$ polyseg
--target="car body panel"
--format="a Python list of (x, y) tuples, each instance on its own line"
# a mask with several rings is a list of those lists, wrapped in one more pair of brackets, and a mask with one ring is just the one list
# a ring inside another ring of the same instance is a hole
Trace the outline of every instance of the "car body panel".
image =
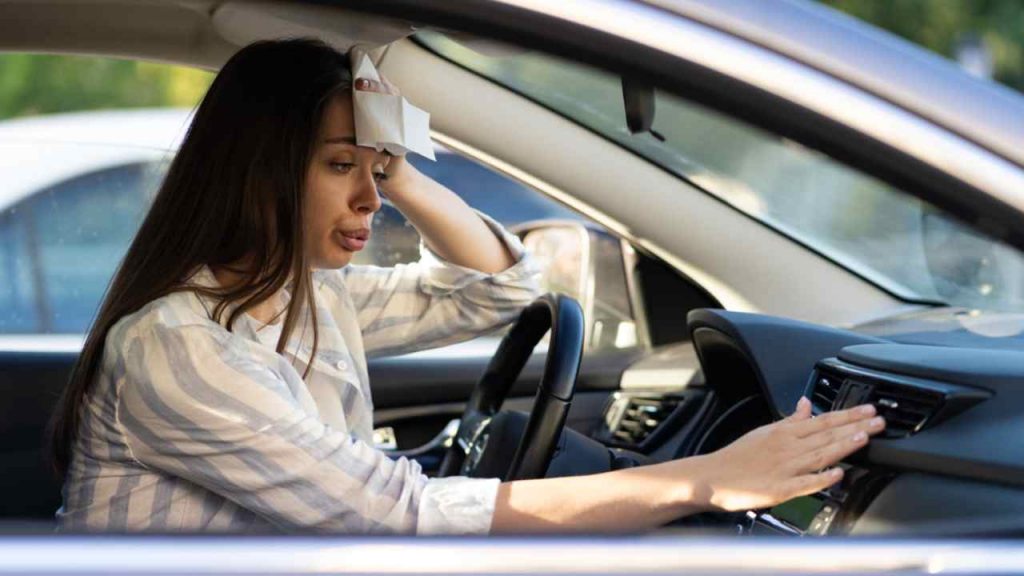
[(685, 538), (668, 535), (644, 538), (626, 537), (581, 538), (577, 537), (463, 539), (359, 538), (316, 537), (290, 538), (261, 536), (204, 538), (144, 536), (70, 536), (54, 537), (10, 536), (0, 541), (1, 573), (104, 574), (426, 574), (735, 574), (1007, 574), (1024, 572), (1024, 557), (1015, 541), (941, 540), (905, 540), (885, 542), (871, 539), (816, 541), (792, 539), (746, 540), (701, 537)]
[(834, 10), (813, 3), (776, 0), (768, 11), (760, 0), (647, 0), (652, 4), (713, 26), (816, 68), (885, 99), (983, 146), (1020, 166), (1024, 166), (1024, 101), (1009, 88), (971, 76), (954, 63), (924, 50), (902, 39)]

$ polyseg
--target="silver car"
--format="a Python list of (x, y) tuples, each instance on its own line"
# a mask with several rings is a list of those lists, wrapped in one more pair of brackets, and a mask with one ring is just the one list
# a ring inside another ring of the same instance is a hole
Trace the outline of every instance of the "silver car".
[[(793, 0), (627, 0), (423, 2), (264, 2), (84, 0), (77, 3), (0, 1), (0, 47), (5, 50), (106, 54), (216, 69), (239, 46), (263, 38), (313, 34), (344, 48), (357, 42), (388, 46), (382, 68), (410, 100), (431, 112), (434, 141), (574, 211), (522, 222), (519, 232), (547, 266), (546, 284), (584, 303), (587, 346), (566, 428), (600, 444), (605, 469), (708, 453), (755, 427), (782, 417), (800, 395), (811, 397), (818, 414), (863, 401), (873, 402), (894, 426), (845, 464), (847, 481), (833, 489), (767, 510), (695, 515), (645, 537), (437, 539), (247, 536), (13, 535), (0, 539), (0, 573), (272, 573), (343, 572), (361, 573), (930, 572), (1024, 572), (1020, 514), (1024, 509), (1024, 350), (1024, 98), (893, 37), (817, 5)], [(381, 445), (435, 468), (488, 356), (485, 347), (468, 353), (384, 358), (370, 366)], [(5, 507), (34, 510), (12, 520), (37, 519), (60, 495), (38, 462), (37, 433), (77, 353), (72, 340), (52, 347), (23, 345), (39, 335), (10, 332), (0, 356), (0, 393), (4, 394)], [(543, 348), (525, 369), (506, 406), (528, 410), (543, 372)], [(580, 458), (555, 456), (548, 473), (575, 473)]]

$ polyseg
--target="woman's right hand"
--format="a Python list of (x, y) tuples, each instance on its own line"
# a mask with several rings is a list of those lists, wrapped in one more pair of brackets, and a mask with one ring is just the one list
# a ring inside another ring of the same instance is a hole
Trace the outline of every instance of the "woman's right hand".
[(700, 457), (699, 476), (693, 495), (700, 501), (700, 508), (723, 511), (738, 511), (770, 507), (796, 497), (813, 493), (833, 485), (842, 478), (843, 471), (840, 467), (828, 468), (865, 445), (869, 437), (882, 431), (886, 424), (870, 404), (812, 417), (810, 401), (801, 397), (795, 413), (781, 421), (755, 429), (719, 451)]
[(576, 532), (604, 532), (627, 533), (655, 528), (682, 516), (705, 511), (738, 511), (766, 508), (798, 496), (814, 493), (839, 481), (843, 475), (840, 468), (822, 471), (865, 445), (869, 437), (884, 429), (884, 420), (875, 417), (874, 406), (863, 406), (812, 418), (810, 402), (802, 398), (793, 415), (779, 422), (755, 429), (728, 446), (711, 454), (589, 475), (506, 482), (499, 486), (491, 529), (493, 533)]

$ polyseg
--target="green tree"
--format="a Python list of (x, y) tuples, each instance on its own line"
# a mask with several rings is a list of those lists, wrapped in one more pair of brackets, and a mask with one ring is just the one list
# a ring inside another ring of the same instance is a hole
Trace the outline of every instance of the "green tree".
[(192, 106), (202, 97), (212, 80), (214, 74), (202, 70), (147, 62), (97, 57), (27, 54), (0, 54), (0, 118), (97, 109), (174, 106)]
[(893, 33), (949, 58), (953, 58), (958, 44), (968, 34), (979, 36), (992, 55), (994, 67), (993, 73), (994, 79), (1019, 91), (1024, 91), (1024, 0), (819, 0), (825, 4)]

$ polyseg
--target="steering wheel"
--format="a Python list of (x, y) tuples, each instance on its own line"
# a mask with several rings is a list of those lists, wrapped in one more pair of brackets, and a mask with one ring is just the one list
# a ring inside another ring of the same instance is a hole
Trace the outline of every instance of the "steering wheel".
[[(570, 408), (582, 356), (585, 323), (582, 309), (576, 300), (561, 294), (545, 294), (524, 309), (510, 331), (506, 334), (475, 388), (462, 415), (459, 428), (440, 467), (439, 476), (499, 477), (506, 480), (542, 478), (547, 471)], [(499, 411), (511, 387), (518, 377), (536, 345), (550, 328), (551, 336), (544, 369), (529, 418), (524, 425), (519, 413)]]

